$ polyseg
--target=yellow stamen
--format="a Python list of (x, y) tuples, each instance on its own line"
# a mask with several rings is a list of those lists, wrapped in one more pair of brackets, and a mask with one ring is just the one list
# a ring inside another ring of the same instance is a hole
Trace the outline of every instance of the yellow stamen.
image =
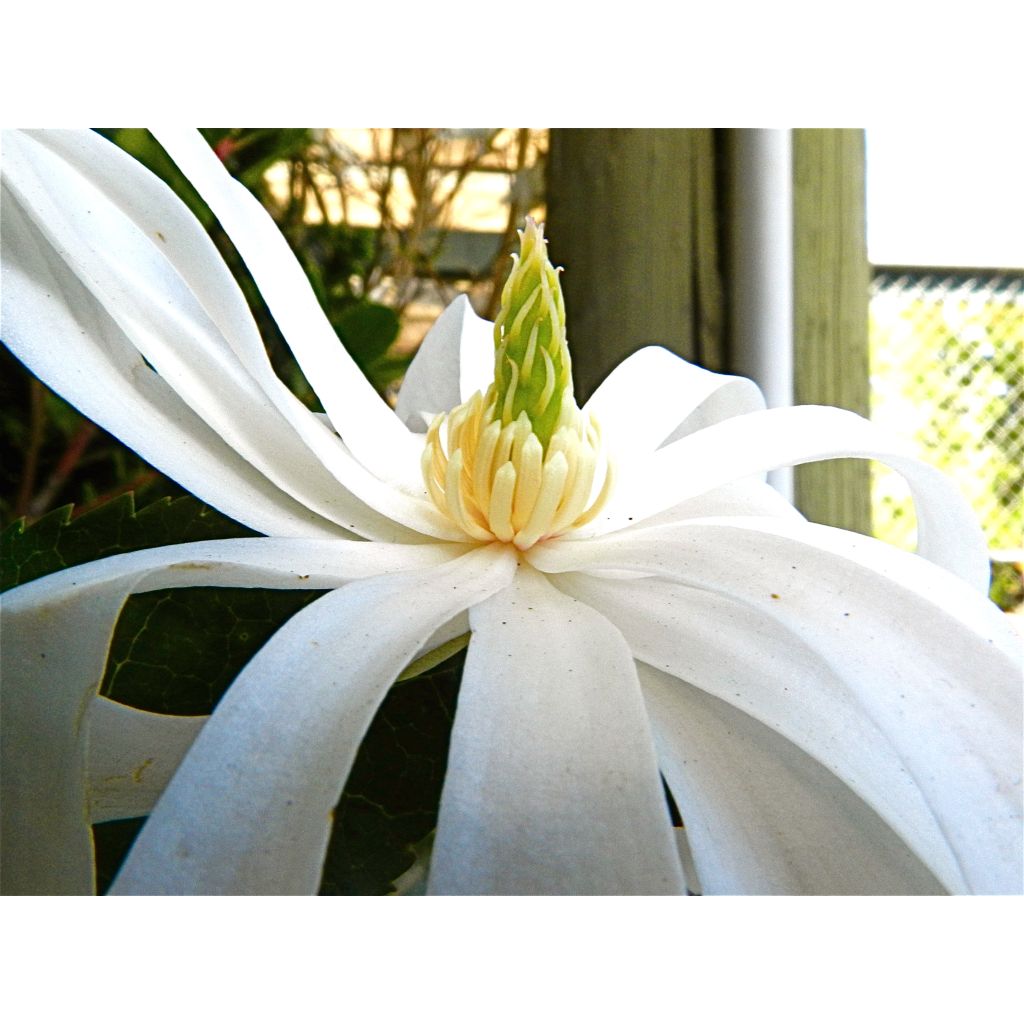
[[(595, 518), (610, 492), (612, 472), (601, 452), (600, 432), (594, 420), (572, 407), (572, 414), (562, 416), (570, 422), (559, 426), (545, 450), (525, 412), (521, 412), (515, 421), (504, 426), (494, 416), (494, 406), (490, 391), (486, 397), (478, 393), (445, 417), (437, 417), (428, 431), (422, 464), (428, 491), (434, 504), (474, 540), (512, 542), (523, 550), (546, 538), (565, 534)], [(605, 469), (600, 492), (591, 498), (602, 465)]]
[(507, 542), (513, 538), (512, 511), (517, 471), (511, 462), (505, 462), (495, 475), (489, 508), (489, 525), (495, 538)]

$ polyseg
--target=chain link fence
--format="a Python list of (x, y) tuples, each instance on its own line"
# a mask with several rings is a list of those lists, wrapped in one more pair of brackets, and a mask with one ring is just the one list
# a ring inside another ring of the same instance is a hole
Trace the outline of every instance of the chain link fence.
[[(1024, 561), (1024, 273), (914, 271), (877, 268), (872, 287), (870, 310), (872, 418), (890, 431), (916, 440), (922, 458), (946, 472), (960, 486), (983, 526), (994, 561)], [(916, 529), (909, 492), (899, 477), (878, 465), (873, 466), (872, 507), (875, 535), (901, 546), (913, 547)]]

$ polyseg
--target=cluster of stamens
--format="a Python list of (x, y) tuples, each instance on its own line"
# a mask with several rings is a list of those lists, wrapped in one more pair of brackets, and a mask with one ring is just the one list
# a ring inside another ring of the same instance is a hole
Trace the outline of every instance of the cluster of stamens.
[(429, 429), (423, 459), (424, 476), (433, 501), (472, 539), (511, 542), (523, 551), (543, 539), (560, 535), (587, 523), (598, 513), (611, 488), (612, 474), (606, 462), (600, 494), (590, 500), (601, 458), (600, 432), (596, 422), (568, 404), (563, 408), (577, 414), (556, 428), (546, 449), (532, 429), (530, 418), (522, 411), (514, 422), (504, 425), (495, 417), (493, 385), (483, 397), (479, 392), (447, 415), (437, 415)]
[(586, 524), (598, 514), (612, 488), (611, 466), (603, 456), (599, 426), (593, 418), (580, 411), (574, 400), (564, 325), (564, 308), (556, 271), (548, 262), (542, 231), (529, 219), (522, 237), (522, 252), (503, 291), (501, 311), (495, 325), (495, 381), (482, 396), (479, 392), (447, 414), (437, 415), (429, 428), (422, 458), (423, 475), (433, 502), (473, 540), (510, 542), (522, 550)]

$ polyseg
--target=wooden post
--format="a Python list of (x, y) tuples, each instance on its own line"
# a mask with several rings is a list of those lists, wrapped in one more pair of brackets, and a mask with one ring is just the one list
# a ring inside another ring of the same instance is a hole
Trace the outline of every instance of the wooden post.
[[(866, 252), (864, 172), (864, 132), (850, 129), (800, 129), (793, 132), (794, 221), (794, 404), (828, 404), (869, 415), (868, 327), (869, 269)], [(795, 504), (810, 520), (869, 534), (871, 529), (869, 464), (864, 460), (836, 460), (797, 467), (795, 483)]]
[[(716, 191), (716, 160), (722, 149), (711, 130), (551, 129), (548, 165), (548, 234), (553, 260), (563, 265), (569, 339), (581, 401), (627, 355), (646, 344), (661, 344), (713, 370), (729, 370), (717, 223), (723, 204)], [(835, 405), (867, 415), (869, 406), (867, 302), (870, 274), (866, 256), (863, 131), (799, 129), (792, 136), (794, 281), (794, 402)], [(869, 466), (862, 460), (841, 460), (798, 467), (795, 486), (796, 505), (814, 521), (870, 534)]]
[(566, 268), (562, 280), (566, 301), (568, 336), (579, 397), (583, 401), (624, 357), (645, 345), (659, 344), (712, 369), (722, 368), (723, 301), (718, 262), (714, 170), (714, 135), (710, 129), (551, 129), (548, 165), (548, 216), (546, 232), (554, 262)]

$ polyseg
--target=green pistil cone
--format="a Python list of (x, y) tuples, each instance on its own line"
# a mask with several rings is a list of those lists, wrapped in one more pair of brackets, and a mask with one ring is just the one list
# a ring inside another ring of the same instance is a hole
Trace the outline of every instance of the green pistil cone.
[(496, 417), (506, 424), (514, 422), (524, 410), (531, 421), (533, 431), (545, 448), (558, 424), (565, 404), (573, 402), (571, 363), (566, 340), (564, 303), (557, 272), (548, 259), (542, 229), (528, 217), (524, 231), (520, 232), (521, 252), (503, 289), (501, 307), (494, 329), (496, 351), (495, 366)]

